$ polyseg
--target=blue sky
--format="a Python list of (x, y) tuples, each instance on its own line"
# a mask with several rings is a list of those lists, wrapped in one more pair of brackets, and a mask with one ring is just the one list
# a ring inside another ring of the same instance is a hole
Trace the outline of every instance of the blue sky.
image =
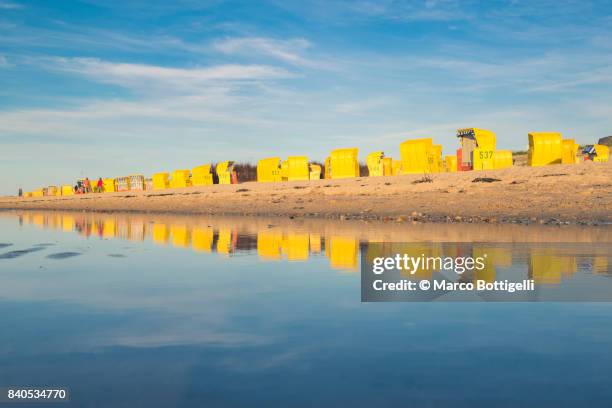
[(399, 157), (399, 143), (408, 138), (433, 137), (451, 155), (457, 147), (455, 130), (460, 127), (483, 127), (497, 132), (499, 148), (526, 149), (528, 131), (558, 131), (585, 144), (612, 133), (612, 5), (609, 1), (495, 1), (479, 2), (446, 0), (406, 1), (180, 1), (39, 1), (0, 0), (0, 193), (14, 193), (20, 185), (29, 190), (42, 185), (70, 183), (83, 174), (92, 177), (168, 171), (221, 160), (252, 161), (269, 156), (306, 155), (319, 161), (334, 147), (359, 147), (362, 158), (370, 151), (382, 149), (389, 155)]

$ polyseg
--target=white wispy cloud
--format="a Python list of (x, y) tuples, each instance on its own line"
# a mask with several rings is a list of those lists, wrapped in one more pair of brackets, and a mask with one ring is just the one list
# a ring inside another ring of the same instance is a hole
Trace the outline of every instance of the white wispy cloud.
[(65, 58), (56, 57), (41, 60), (47, 64), (46, 69), (79, 74), (100, 82), (114, 84), (129, 87), (176, 87), (182, 90), (193, 88), (199, 88), (216, 83), (223, 82), (278, 79), (292, 77), (291, 73), (285, 69), (266, 65), (242, 65), (232, 64), (190, 68), (179, 68), (140, 64), (111, 62), (93, 58)]
[(298, 38), (283, 40), (259, 37), (242, 37), (240, 38), (227, 38), (213, 43), (213, 48), (225, 54), (232, 55), (240, 55), (250, 57), (270, 57), (292, 65), (312, 67), (319, 65), (318, 61), (313, 61), (304, 57), (302, 54), (311, 47), (311, 43), (307, 40), (303, 38)]
[(5, 45), (22, 48), (35, 47), (50, 48), (60, 50), (72, 50), (76, 53), (81, 53), (84, 49), (93, 53), (104, 51), (114, 51), (129, 52), (135, 55), (144, 55), (148, 54), (173, 56), (177, 55), (206, 56), (217, 52), (209, 41), (190, 41), (172, 33), (163, 33), (157, 32), (139, 33), (128, 30), (116, 30), (67, 22), (60, 20), (53, 20), (45, 27), (27, 25), (19, 21), (0, 20), (0, 45)]
[(488, 92), (492, 94), (502, 89), (518, 95), (528, 92), (565, 92), (569, 90), (576, 90), (596, 84), (607, 85), (612, 84), (612, 55), (593, 48), (587, 51), (557, 50), (540, 54), (518, 56), (511, 59), (505, 58), (500, 53), (486, 49), (447, 46), (441, 53), (408, 56), (365, 54), (347, 65), (352, 67), (352, 74), (361, 71), (360, 75), (365, 76), (369, 72), (381, 72), (380, 78), (396, 82), (397, 90), (409, 83), (410, 92), (423, 92), (427, 90), (446, 93), (469, 92), (474, 96), (478, 92)]

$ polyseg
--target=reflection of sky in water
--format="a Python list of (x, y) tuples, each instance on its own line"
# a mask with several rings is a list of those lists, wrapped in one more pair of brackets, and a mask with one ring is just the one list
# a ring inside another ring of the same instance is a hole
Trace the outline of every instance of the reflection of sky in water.
[[(90, 239), (55, 228), (18, 227), (17, 218), (0, 218), (0, 243), (13, 243), (1, 252), (31, 248), (36, 244), (52, 244), (17, 258), (0, 260), (0, 316), (4, 325), (0, 335), (0, 385), (67, 385), (72, 389), (73, 401), (105, 401), (100, 405), (151, 406), (159, 405), (240, 406), (377, 406), (400, 400), (401, 405), (488, 406), (552, 406), (575, 405), (607, 406), (612, 396), (609, 380), (612, 305), (579, 303), (553, 304), (414, 303), (360, 304), (359, 275), (333, 268), (325, 249), (324, 235), (320, 253), (308, 251), (308, 262), (287, 262), (289, 248), (281, 249), (281, 260), (263, 261), (256, 242), (243, 243), (253, 250), (235, 250), (230, 258), (218, 253), (209, 254), (178, 246), (157, 244), (152, 240)], [(294, 256), (303, 256), (304, 235), (295, 238)], [(72, 252), (83, 254), (65, 259), (48, 259), (49, 254)]]

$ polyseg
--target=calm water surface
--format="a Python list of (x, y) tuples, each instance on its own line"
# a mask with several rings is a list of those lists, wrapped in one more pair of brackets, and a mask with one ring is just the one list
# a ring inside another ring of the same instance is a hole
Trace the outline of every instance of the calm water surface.
[[(523, 240), (528, 242), (557, 241), (591, 242), (594, 247), (612, 240), (610, 229), (553, 229), (524, 227), (389, 225), (265, 220), (43, 212), (4, 212), (0, 216), (0, 386), (68, 386), (73, 406), (209, 406), (213, 407), (310, 406), (520, 407), (611, 406), (612, 397), (612, 303), (360, 303), (359, 255), (370, 241), (416, 241), (433, 252), (438, 242), (472, 243), (471, 252), (480, 250), (474, 242)], [(511, 252), (498, 251), (486, 273), (491, 277), (514, 269), (548, 285), (562, 285), (585, 273), (605, 286), (610, 280), (610, 252), (595, 250), (573, 254), (570, 247), (561, 252), (534, 250), (524, 264)]]

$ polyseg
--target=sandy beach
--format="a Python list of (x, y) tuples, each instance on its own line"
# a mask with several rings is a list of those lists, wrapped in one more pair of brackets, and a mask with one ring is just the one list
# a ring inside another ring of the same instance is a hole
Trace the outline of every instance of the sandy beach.
[(13, 197), (0, 197), (0, 209), (74, 210), (111, 212), (116, 211), (224, 215), (269, 216), (317, 218), (363, 219), (402, 222), (434, 222), (550, 224), (575, 224), (600, 225), (612, 222), (612, 163), (598, 163), (587, 162), (577, 165), (557, 165), (535, 168), (516, 166), (509, 169), (455, 173), (440, 173), (429, 176), (412, 175), (301, 182), (265, 183), (248, 182), (235, 185), (220, 185), (151, 191), (79, 195), (64, 197), (21, 198)]

